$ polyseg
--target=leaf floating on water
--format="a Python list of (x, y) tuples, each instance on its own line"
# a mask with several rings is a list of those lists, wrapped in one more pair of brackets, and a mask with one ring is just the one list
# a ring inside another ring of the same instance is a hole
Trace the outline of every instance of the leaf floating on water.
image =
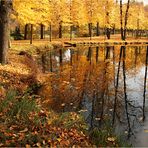
[(95, 118), (95, 120), (100, 121), (102, 119), (100, 118)]
[(123, 132), (126, 134), (128, 134), (128, 131)]
[(140, 116), (139, 121), (143, 121), (143, 117), (141, 117)]
[(80, 112), (78, 113), (83, 112), (87, 112), (89, 110), (85, 109), (84, 109), (77, 112)]

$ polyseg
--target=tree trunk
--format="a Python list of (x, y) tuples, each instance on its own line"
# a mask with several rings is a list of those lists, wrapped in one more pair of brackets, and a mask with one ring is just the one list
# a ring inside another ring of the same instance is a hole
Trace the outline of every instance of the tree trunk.
[(113, 24), (112, 34), (114, 35), (115, 33), (115, 24)]
[(123, 6), (122, 1), (123, 0), (120, 0), (120, 17), (121, 31), (121, 38), (122, 40), (126, 40), (127, 32), (127, 27), (128, 17), (128, 13), (130, 4), (130, 0), (128, 0), (125, 14), (124, 21), (124, 28), (123, 25), (123, 13), (122, 6), (123, 8), (122, 4)]
[(31, 24), (31, 28), (30, 35), (30, 44), (32, 44), (33, 38), (33, 24)]
[(81, 36), (80, 35), (79, 32), (80, 28), (78, 24), (77, 27), (77, 37)]
[(62, 20), (59, 24), (59, 38), (62, 38)]
[(40, 35), (40, 39), (44, 39), (44, 25), (42, 23), (41, 25), (40, 28), (41, 26)]
[(122, 16), (123, 18), (122, 5), (122, 0), (120, 0), (120, 26), (121, 24), (120, 28), (121, 34), (121, 39), (124, 40), (124, 36), (123, 33), (124, 35), (123, 30), (123, 20)]
[(72, 36), (73, 26), (70, 26), (70, 40), (72, 40)]
[(7, 63), (7, 52), (8, 48), (9, 36), (9, 17), (8, 6), (8, 2), (4, 0), (1, 0), (0, 3), (0, 63), (5, 64)]
[(136, 34), (136, 38), (139, 38), (139, 19), (137, 19), (137, 27)]
[(92, 33), (92, 23), (90, 23), (88, 24), (89, 34), (89, 35), (91, 41)]
[(130, 0), (128, 0), (127, 5), (125, 16), (125, 20), (124, 23), (125, 21), (124, 26), (124, 39), (125, 41), (127, 34), (126, 36), (127, 30), (127, 26), (128, 18), (128, 14), (130, 2)]
[(28, 24), (25, 25), (24, 34), (24, 40), (27, 40), (28, 28)]
[(50, 22), (49, 28), (49, 32), (50, 42), (52, 41), (52, 27)]
[(110, 28), (106, 28), (106, 33), (107, 39), (110, 39)]
[(99, 26), (99, 22), (97, 22), (96, 31), (96, 36), (99, 36), (100, 35), (100, 31), (99, 28), (100, 30)]
[(108, 0), (107, 0), (106, 5), (106, 22), (107, 24), (106, 29), (106, 33), (107, 39), (110, 39), (111, 30), (110, 27), (110, 15), (109, 8), (109, 4)]

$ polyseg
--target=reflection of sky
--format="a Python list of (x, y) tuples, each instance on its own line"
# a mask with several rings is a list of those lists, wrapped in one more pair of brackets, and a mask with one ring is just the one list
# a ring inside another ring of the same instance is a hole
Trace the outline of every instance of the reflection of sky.
[[(70, 61), (70, 59), (71, 53), (69, 52), (71, 52), (70, 49), (68, 49), (64, 52), (63, 56), (63, 60), (66, 61)], [(56, 61), (59, 63), (60, 62), (60, 58), (57, 56), (55, 56)]]
[(129, 99), (132, 99), (139, 102), (141, 106), (143, 102), (143, 93), (144, 87), (143, 89), (144, 83), (145, 67), (144, 65), (143, 67), (142, 67), (139, 69), (138, 70), (134, 76), (135, 77), (131, 76), (127, 76), (127, 87), (131, 90), (129, 91), (128, 89), (128, 93)]
[(65, 51), (64, 56), (65, 57), (63, 57), (65, 61), (69, 61), (70, 59), (71, 54), (70, 51), (71, 53), (70, 49), (69, 49)]

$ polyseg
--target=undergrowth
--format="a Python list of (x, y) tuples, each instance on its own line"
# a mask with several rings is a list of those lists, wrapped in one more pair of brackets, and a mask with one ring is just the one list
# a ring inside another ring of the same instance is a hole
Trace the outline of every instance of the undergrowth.
[(123, 137), (122, 135), (118, 135), (113, 131), (115, 131), (111, 124), (112, 123), (108, 120), (106, 120), (102, 126), (98, 128), (98, 127), (93, 128), (90, 132), (89, 135), (90, 133), (90, 137), (92, 141), (96, 146), (101, 147), (131, 147), (131, 145), (127, 143), (126, 139), (125, 141), (125, 136)]
[(0, 108), (1, 114), (2, 112), (7, 122), (12, 123), (20, 122), (18, 123), (26, 122), (24, 123), (29, 122), (30, 118), (30, 114), (37, 114), (39, 112), (39, 108), (36, 103), (36, 101), (33, 97), (28, 94), (25, 93), (24, 95), (18, 95), (16, 91), (12, 90), (10, 90), (6, 93), (6, 97), (0, 102)]
[[(7, 92), (5, 97), (0, 103), (1, 120), (0, 125), (3, 123), (3, 126), (6, 126), (4, 134), (2, 131), (4, 131), (1, 127), (0, 132), (0, 139), (4, 146), (26, 146), (27, 143), (30, 146), (55, 146), (59, 145), (68, 146), (73, 145), (73, 139), (75, 139), (76, 143), (83, 144), (82, 140), (85, 144), (91, 146), (88, 144), (94, 145), (98, 147), (110, 147), (129, 146), (126, 142), (122, 141), (123, 138), (114, 134), (114, 129), (110, 126), (110, 122), (107, 120), (101, 128), (94, 128), (90, 131), (88, 131), (88, 126), (85, 121), (82, 115), (75, 112), (71, 112), (57, 113), (49, 109), (45, 110), (38, 102), (36, 96), (32, 92), (32, 88), (28, 89), (22, 94), (20, 94), (14, 90), (10, 90)], [(89, 135), (89, 140), (88, 138)]]

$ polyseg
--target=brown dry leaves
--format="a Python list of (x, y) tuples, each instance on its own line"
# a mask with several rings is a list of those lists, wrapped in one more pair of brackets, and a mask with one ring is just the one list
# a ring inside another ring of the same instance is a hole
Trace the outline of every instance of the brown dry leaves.
[(29, 65), (26, 65), (28, 64), (24, 62), (27, 61), (27, 60), (25, 56), (15, 55), (11, 54), (10, 56), (9, 54), (9, 63), (6, 65), (0, 65), (0, 84), (6, 88), (6, 89), (11, 88), (16, 89), (21, 91), (25, 90), (30, 83), (32, 83), (32, 81), (35, 81), (35, 77), (32, 73), (32, 71)]

